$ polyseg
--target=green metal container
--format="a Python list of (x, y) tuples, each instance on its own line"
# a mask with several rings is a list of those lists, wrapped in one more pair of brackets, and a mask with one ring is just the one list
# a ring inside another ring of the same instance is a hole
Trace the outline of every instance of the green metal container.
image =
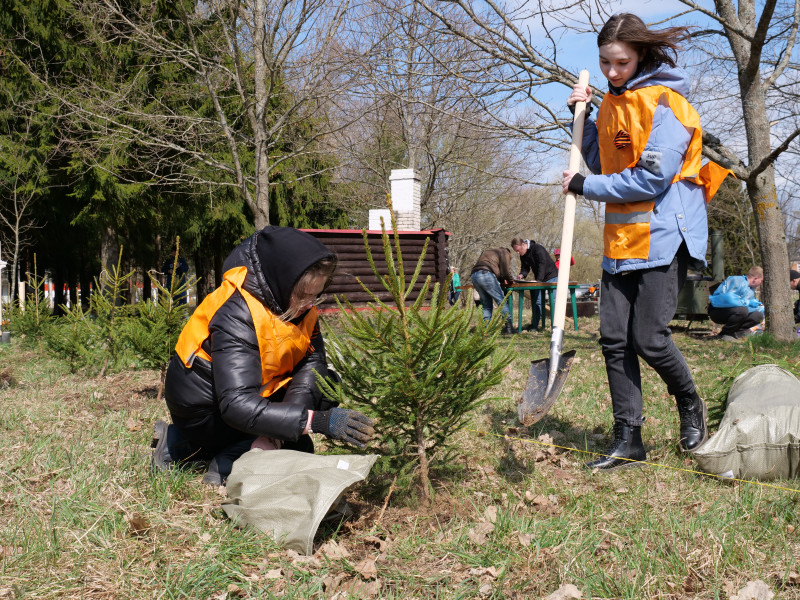
[(711, 254), (712, 276), (708, 276), (693, 274), (689, 274), (685, 283), (678, 294), (678, 302), (674, 319), (679, 320), (700, 321), (708, 319), (707, 308), (711, 287), (724, 280), (724, 249), (722, 232), (714, 230), (710, 233)]

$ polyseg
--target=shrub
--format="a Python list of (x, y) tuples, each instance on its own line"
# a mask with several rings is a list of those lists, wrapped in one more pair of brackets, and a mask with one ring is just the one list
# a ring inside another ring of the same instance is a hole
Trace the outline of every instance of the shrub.
[(501, 324), (501, 311), (486, 324), (480, 318), (472, 329), (473, 306), (465, 309), (448, 306), (446, 285), (432, 285), (428, 276), (415, 302), (407, 306), (407, 302), (421, 271), (427, 242), (410, 282), (406, 284), (398, 234), (394, 234), (394, 254), (385, 229), (382, 242), (389, 274), (379, 275), (364, 232), (364, 242), (372, 269), (392, 298), (391, 305), (383, 302), (360, 282), (372, 298), (368, 311), (356, 312), (349, 302), (342, 308), (343, 335), (329, 330), (329, 359), (342, 378), (341, 384), (332, 386), (320, 380), (328, 394), (377, 418), (378, 444), (383, 457), (383, 468), (397, 475), (399, 484), (410, 483), (409, 473), (417, 481), (424, 500), (429, 500), (431, 493), (431, 470), (448, 464), (454, 452), (453, 436), (467, 424), (471, 411), (487, 401), (486, 393), (502, 380), (502, 371), (513, 359), (509, 351), (498, 352), (496, 343)]
[(39, 277), (36, 264), (36, 255), (34, 255), (34, 274), (28, 273), (27, 292), (25, 296), (24, 309), (13, 303), (10, 311), (8, 329), (13, 335), (21, 340), (27, 345), (38, 345), (41, 349), (41, 341), (47, 331), (53, 325), (54, 320), (50, 306), (45, 294), (44, 285), (45, 281), (44, 277)]
[(62, 305), (63, 316), (56, 318), (52, 326), (47, 329), (44, 336), (48, 351), (51, 355), (68, 363), (71, 374), (83, 368), (102, 363), (102, 351), (97, 346), (98, 332), (95, 324), (88, 313), (84, 313), (79, 302), (70, 308)]

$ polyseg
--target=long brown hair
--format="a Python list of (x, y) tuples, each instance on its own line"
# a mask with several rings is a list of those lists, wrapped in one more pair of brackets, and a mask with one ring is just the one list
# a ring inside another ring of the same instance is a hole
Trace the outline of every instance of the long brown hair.
[[(300, 298), (309, 294), (309, 288), (312, 282), (324, 277), (326, 280), (323, 291), (329, 286), (332, 280), (338, 261), (336, 255), (322, 259), (309, 267), (300, 277), (292, 290), (291, 299)], [(299, 316), (304, 310), (300, 308), (292, 308), (290, 300), (290, 305), (280, 317), (284, 321), (289, 321)], [(321, 300), (319, 297), (314, 304), (318, 304)]]
[(650, 30), (639, 17), (631, 13), (621, 13), (611, 17), (605, 24), (598, 35), (597, 42), (598, 48), (614, 42), (624, 42), (630, 44), (642, 57), (639, 62), (637, 72), (642, 72), (648, 70), (659, 63), (665, 63), (672, 67), (676, 66), (677, 51), (681, 42), (689, 38), (690, 32), (688, 27), (677, 26), (658, 30)]

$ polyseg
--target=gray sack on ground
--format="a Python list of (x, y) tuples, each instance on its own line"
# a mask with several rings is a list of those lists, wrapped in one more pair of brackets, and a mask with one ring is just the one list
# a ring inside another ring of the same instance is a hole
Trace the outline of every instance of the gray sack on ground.
[(240, 525), (249, 525), (272, 535), (275, 540), (293, 550), (308, 555), (313, 552), (313, 539), (320, 523), (334, 503), (347, 488), (365, 479), (378, 455), (318, 455), (289, 450), (251, 450), (236, 461), (227, 482), (228, 499), (222, 506), (227, 515)]
[(791, 373), (773, 364), (753, 366), (735, 379), (729, 391), (726, 411), (717, 432), (693, 454), (702, 472), (744, 479), (766, 480), (792, 478), (800, 476), (800, 381)]

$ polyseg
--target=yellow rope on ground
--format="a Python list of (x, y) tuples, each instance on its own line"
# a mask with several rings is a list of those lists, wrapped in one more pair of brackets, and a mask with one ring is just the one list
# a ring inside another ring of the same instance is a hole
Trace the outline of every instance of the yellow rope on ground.
[[(676, 471), (711, 477), (727, 482), (737, 482), (744, 483), (796, 493), (800, 492), (800, 489), (794, 489), (752, 480), (747, 480), (730, 477), (688, 469), (644, 461), (636, 461), (628, 459), (620, 459), (623, 460), (628, 460), (633, 463), (668, 469)], [(479, 430), (468, 429), (466, 430), (481, 435), (488, 435), (504, 439), (532, 443), (570, 451), (575, 451), (600, 457), (605, 457), (609, 455), (601, 453), (553, 444), (530, 438), (522, 438), (505, 435)]]

